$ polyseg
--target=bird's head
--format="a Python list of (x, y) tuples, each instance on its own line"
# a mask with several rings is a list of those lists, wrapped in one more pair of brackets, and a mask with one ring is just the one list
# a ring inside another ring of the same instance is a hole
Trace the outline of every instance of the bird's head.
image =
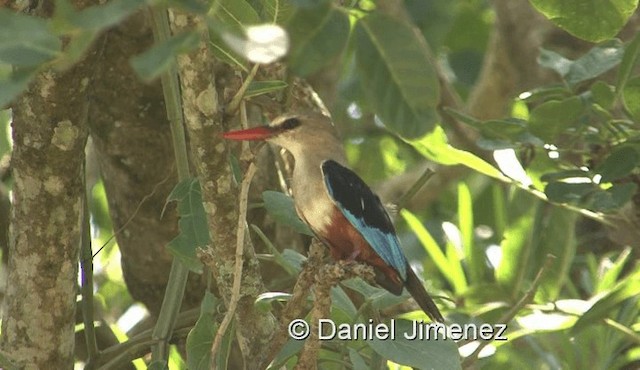
[(224, 139), (240, 141), (267, 141), (285, 148), (294, 154), (310, 149), (325, 146), (331, 146), (340, 143), (337, 133), (329, 117), (315, 113), (302, 113), (304, 114), (283, 115), (273, 120), (269, 125), (256, 127), (244, 130), (230, 131), (223, 134)]

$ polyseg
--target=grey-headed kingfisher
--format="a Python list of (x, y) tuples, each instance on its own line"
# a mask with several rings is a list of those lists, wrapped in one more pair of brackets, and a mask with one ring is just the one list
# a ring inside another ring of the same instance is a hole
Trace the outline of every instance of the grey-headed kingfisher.
[(373, 266), (376, 283), (395, 295), (400, 295), (405, 286), (425, 313), (434, 321), (444, 322), (441, 313), (410, 266), (402, 250), (393, 225), (387, 212), (379, 199), (358, 175), (347, 167), (344, 149), (331, 120), (326, 116), (314, 113), (295, 114), (278, 117), (269, 125), (224, 133), (222, 137), (232, 140), (264, 140), (282, 147), (292, 154), (295, 162), (291, 186), (295, 205), (298, 215), (330, 250), (332, 257), (336, 260), (358, 261)]

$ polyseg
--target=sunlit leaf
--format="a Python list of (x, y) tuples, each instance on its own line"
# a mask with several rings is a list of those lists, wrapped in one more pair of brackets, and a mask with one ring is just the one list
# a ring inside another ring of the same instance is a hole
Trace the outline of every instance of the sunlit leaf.
[(382, 14), (373, 14), (358, 20), (355, 29), (355, 44), (357, 67), (361, 83), (375, 112), (386, 126), (403, 137), (412, 139), (423, 135), (432, 130), (439, 119), (436, 113), (436, 108), (439, 102), (439, 85), (435, 69), (431, 62), (426, 41), (407, 24)]
[(469, 152), (455, 148), (449, 145), (444, 130), (437, 125), (434, 130), (430, 133), (421, 138), (414, 140), (405, 140), (411, 145), (421, 154), (427, 158), (443, 165), (463, 165), (485, 175), (504, 181), (509, 181), (499, 170), (484, 160)]
[(458, 220), (460, 232), (462, 236), (462, 242), (465, 253), (465, 262), (469, 270), (470, 279), (474, 283), (478, 283), (482, 281), (487, 267), (484, 249), (479, 246), (474, 244), (474, 234), (473, 199), (469, 187), (463, 182), (458, 183)]
[(580, 317), (572, 329), (573, 335), (577, 334), (589, 326), (597, 323), (601, 320), (613, 314), (612, 311), (625, 300), (640, 295), (640, 284), (637, 283), (640, 281), (640, 269), (636, 269), (636, 271), (626, 278), (622, 280), (612, 289), (602, 293), (595, 297), (593, 306), (583, 315)]
[(440, 272), (450, 283), (456, 287), (456, 291), (460, 292), (464, 290), (463, 288), (464, 284), (456, 274), (455, 269), (451, 267), (450, 263), (447, 257), (431, 235), (431, 234), (417, 217), (406, 209), (403, 209), (400, 213), (409, 226), (411, 230), (415, 233), (425, 250)]
[(532, 248), (535, 243), (534, 226), (535, 228), (535, 220), (541, 216), (540, 209), (541, 206), (534, 197), (521, 191), (517, 191), (510, 201), (507, 218), (508, 222), (501, 240), (500, 245), (503, 258), (495, 270), (495, 278), (501, 286), (507, 288), (512, 297), (520, 294), (520, 290), (524, 279), (531, 271), (529, 264)]
[(215, 56), (232, 65), (237, 66), (246, 71), (248, 71), (241, 53), (236, 52), (223, 40), (222, 35), (229, 34), (241, 39), (245, 39), (244, 32), (245, 26), (257, 24), (263, 22), (256, 11), (246, 0), (221, 0), (214, 3), (210, 10), (208, 20), (208, 25), (210, 29), (210, 36), (212, 47), (212, 52)]
[(591, 42), (598, 42), (613, 37), (619, 32), (636, 9), (638, 1), (636, 0), (530, 0), (534, 7), (555, 24), (575, 36)]
[(271, 63), (281, 58), (288, 52), (289, 46), (289, 39), (287, 33), (282, 27), (272, 24), (263, 24), (244, 27), (244, 34), (239, 35), (229, 32), (223, 32), (221, 36), (228, 46), (232, 50), (251, 62), (263, 64)]
[(291, 293), (275, 292), (268, 292), (260, 294), (256, 299), (255, 304), (256, 307), (266, 313), (270, 308), (273, 302), (284, 302), (288, 301), (291, 297)]
[(603, 264), (606, 266), (601, 269), (605, 272), (596, 280), (596, 286), (594, 292), (599, 293), (611, 289), (614, 287), (619, 277), (622, 272), (624, 267), (628, 260), (631, 255), (631, 249), (627, 246), (620, 254), (615, 261), (610, 261), (607, 257), (606, 259), (607, 263)]

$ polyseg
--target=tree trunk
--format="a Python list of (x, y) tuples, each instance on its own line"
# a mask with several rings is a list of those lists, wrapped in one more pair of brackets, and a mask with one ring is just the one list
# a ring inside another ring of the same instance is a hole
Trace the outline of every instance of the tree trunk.
[(71, 369), (74, 362), (74, 336), (80, 233), (81, 200), (84, 194), (82, 165), (87, 134), (85, 111), (88, 103), (84, 94), (87, 84), (82, 82), (89, 76), (88, 63), (81, 63), (64, 73), (44, 72), (12, 107), (13, 111), (13, 206), (8, 267), (8, 281), (2, 326), (2, 350), (27, 369)]

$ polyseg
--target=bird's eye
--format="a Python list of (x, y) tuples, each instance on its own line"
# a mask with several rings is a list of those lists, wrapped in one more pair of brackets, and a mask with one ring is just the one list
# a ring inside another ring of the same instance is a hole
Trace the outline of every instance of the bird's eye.
[(293, 118), (289, 118), (282, 122), (280, 126), (282, 130), (290, 130), (297, 127), (301, 124), (300, 120), (298, 118), (292, 117)]

